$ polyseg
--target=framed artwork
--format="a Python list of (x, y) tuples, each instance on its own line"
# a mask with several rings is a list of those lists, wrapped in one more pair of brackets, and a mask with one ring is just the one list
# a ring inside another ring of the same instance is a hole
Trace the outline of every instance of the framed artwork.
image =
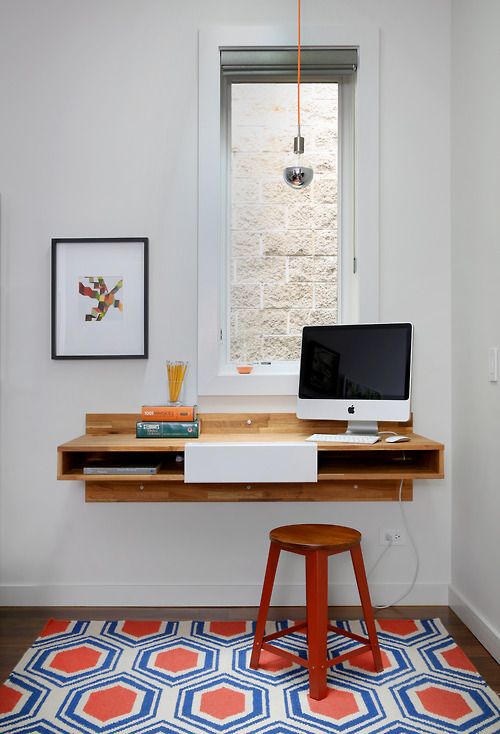
[(148, 358), (148, 238), (94, 238), (90, 239), (52, 239), (52, 284), (51, 335), (53, 359), (95, 359)]

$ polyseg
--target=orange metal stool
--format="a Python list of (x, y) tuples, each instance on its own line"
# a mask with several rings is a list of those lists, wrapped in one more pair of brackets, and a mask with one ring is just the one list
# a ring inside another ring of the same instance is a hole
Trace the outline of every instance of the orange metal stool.
[[(250, 664), (253, 669), (258, 669), (261, 650), (266, 650), (306, 667), (309, 671), (309, 687), (311, 699), (322, 700), (327, 694), (327, 669), (357, 655), (371, 650), (376, 671), (382, 671), (383, 667), (360, 543), (362, 534), (354, 529), (341, 526), (321, 524), (300, 524), (274, 528), (270, 533), (270, 547), (254, 640)], [(306, 620), (281, 631), (265, 636), (265, 627), (279, 556), (282, 549), (305, 556), (306, 568)], [(328, 624), (328, 556), (346, 551), (350, 552), (368, 634), (368, 639)], [(308, 655), (307, 660), (269, 644), (270, 641), (299, 630), (307, 631)], [(365, 644), (349, 652), (327, 660), (327, 636), (329, 630)]]

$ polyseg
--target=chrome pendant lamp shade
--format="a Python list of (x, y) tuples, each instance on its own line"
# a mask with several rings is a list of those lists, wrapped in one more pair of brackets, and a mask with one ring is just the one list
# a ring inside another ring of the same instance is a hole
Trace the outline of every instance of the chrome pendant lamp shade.
[(297, 49), (298, 53), (297, 74), (297, 135), (294, 139), (294, 153), (297, 157), (295, 164), (286, 167), (283, 172), (283, 177), (285, 181), (291, 188), (300, 189), (307, 187), (311, 183), (314, 174), (312, 168), (304, 164), (302, 157), (304, 150), (304, 139), (301, 135), (300, 128), (300, 83), (301, 61), (300, 26), (300, 0), (298, 0), (298, 40)]
[(284, 170), (283, 175), (285, 182), (291, 187), (295, 189), (304, 188), (308, 186), (312, 182), (314, 173), (312, 168), (299, 165), (287, 167)]
[(311, 183), (314, 174), (312, 168), (303, 165), (300, 157), (304, 151), (304, 138), (300, 136), (300, 126), (299, 128), (299, 134), (294, 139), (294, 152), (297, 156), (297, 164), (284, 168), (283, 176), (286, 183), (293, 188), (305, 188)]

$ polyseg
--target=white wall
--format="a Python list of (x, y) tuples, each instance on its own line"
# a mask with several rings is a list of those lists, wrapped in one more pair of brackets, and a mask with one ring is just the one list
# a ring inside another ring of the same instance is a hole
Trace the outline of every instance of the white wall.
[(452, 67), (452, 223), (453, 287), (453, 444), (452, 583), (450, 600), (453, 607), (500, 662), (500, 574), (499, 570), (500, 466), (500, 384), (488, 382), (488, 347), (500, 346), (500, 301), (499, 297), (500, 251), (500, 155), (498, 143), (500, 124), (500, 101), (498, 75), (500, 52), (498, 37), (500, 26), (500, 4), (495, 0), (479, 0), (474, 3), (456, 0), (453, 4)]
[[(401, 526), (397, 503), (269, 504), (84, 504), (81, 484), (56, 482), (56, 445), (83, 432), (85, 411), (135, 411), (142, 402), (165, 400), (164, 359), (171, 357), (191, 361), (187, 398), (195, 399), (196, 374), (197, 28), (207, 24), (278, 24), (291, 13), (289, 2), (222, 0), (174, 3), (168, 0), (3, 0), (0, 6), (0, 90), (2, 130), (0, 148), (2, 306), (2, 455), (0, 576), (2, 603), (117, 604), (258, 604), (269, 528), (288, 522), (329, 520), (358, 527), (365, 535), (364, 549), (369, 566), (379, 553), (378, 528)], [(380, 27), (381, 320), (412, 320), (416, 327), (413, 407), (417, 431), (450, 444), (450, 230), (449, 219), (450, 9), (448, 0), (311, 0), (303, 9), (303, 24), (370, 23)], [(55, 237), (128, 236), (150, 236), (150, 357), (149, 361), (51, 362), (49, 347), (50, 238)], [(445, 482), (418, 482), (407, 512), (421, 554), (421, 572), (409, 603), (446, 603), (450, 571), (450, 464)], [(414, 570), (410, 545), (390, 551), (373, 575), (374, 602), (391, 601), (404, 589)], [(276, 601), (293, 603), (302, 600), (303, 568), (294, 559), (285, 560)], [(292, 399), (209, 399), (201, 402), (204, 409), (293, 409)], [(347, 559), (335, 559), (335, 602), (357, 602)]]

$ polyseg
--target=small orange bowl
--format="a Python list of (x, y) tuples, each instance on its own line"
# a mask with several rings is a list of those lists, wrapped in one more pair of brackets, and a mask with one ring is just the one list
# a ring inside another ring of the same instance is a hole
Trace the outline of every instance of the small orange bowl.
[(249, 365), (240, 365), (236, 367), (238, 373), (241, 374), (249, 374), (253, 371), (253, 366)]

